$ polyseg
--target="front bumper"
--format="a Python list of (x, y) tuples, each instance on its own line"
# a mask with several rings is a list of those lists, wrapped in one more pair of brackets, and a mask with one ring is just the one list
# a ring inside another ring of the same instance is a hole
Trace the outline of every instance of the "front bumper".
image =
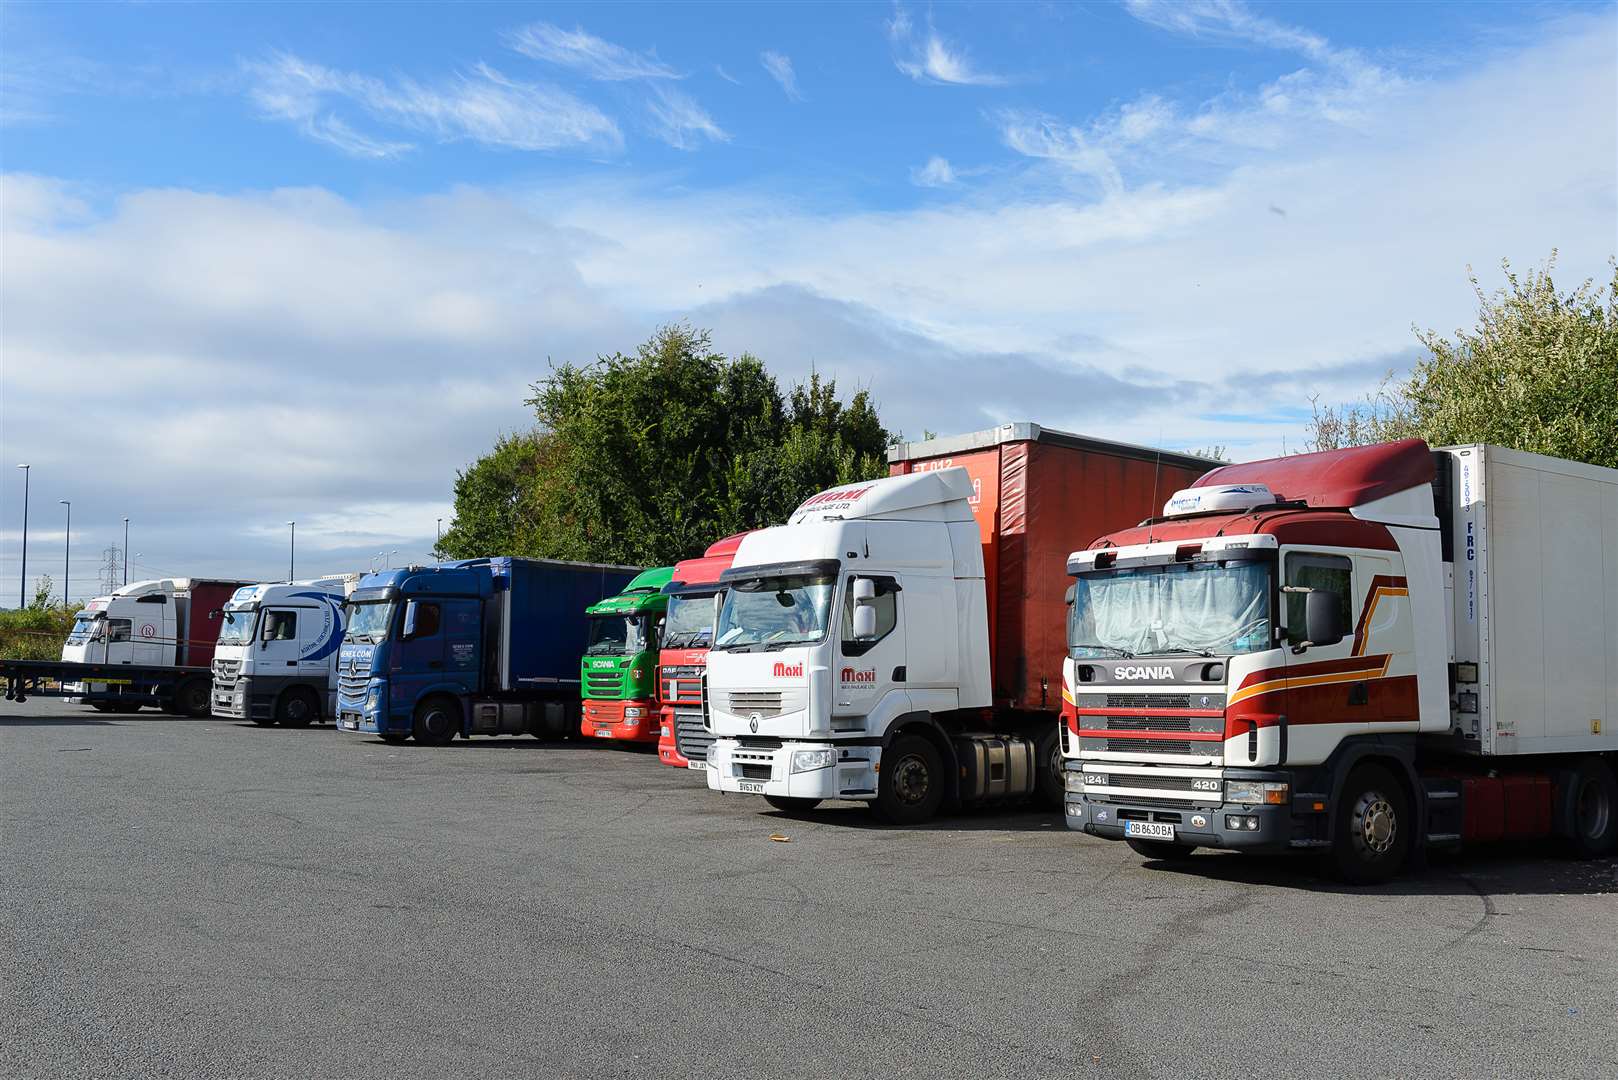
[(651, 700), (584, 700), (581, 723), (581, 734), (588, 737), (637, 742), (656, 742), (660, 736), (656, 708)]
[[(1185, 805), (1156, 800), (1125, 797), (1094, 799), (1074, 791), (1065, 792), (1065, 818), (1068, 828), (1105, 839), (1127, 840), (1130, 821), (1173, 826), (1173, 842), (1200, 847), (1243, 851), (1278, 853), (1319, 845), (1304, 837), (1317, 831), (1299, 820), (1291, 803), (1281, 805), (1220, 802)], [(1231, 779), (1293, 783), (1291, 774), (1243, 771), (1239, 774), (1225, 773)], [(1251, 820), (1257, 827), (1231, 822), (1232, 817)], [(1068, 766), (1069, 771), (1078, 771), (1073, 764)]]
[(267, 719), (273, 716), (275, 703), (272, 695), (262, 695), (255, 697), (253, 691), (253, 679), (249, 676), (237, 676), (233, 682), (223, 681), (215, 675), (210, 700), (210, 710), (213, 716), (240, 719)]
[(340, 692), (337, 696), (337, 730), (377, 735), (399, 729), (408, 734), (411, 728), (409, 716), (402, 717), (399, 725), (390, 725), (388, 714), (388, 691), (386, 681), (378, 679), (369, 683), (363, 697), (355, 698)]
[[(721, 738), (711, 747), (705, 776), (711, 790), (792, 798), (870, 800), (876, 797), (879, 747), (862, 745), (846, 746), (823, 742), (786, 742), (777, 747), (744, 746), (738, 740)], [(825, 767), (793, 773), (791, 767), (794, 752), (823, 750), (829, 747), (836, 749), (836, 763)]]

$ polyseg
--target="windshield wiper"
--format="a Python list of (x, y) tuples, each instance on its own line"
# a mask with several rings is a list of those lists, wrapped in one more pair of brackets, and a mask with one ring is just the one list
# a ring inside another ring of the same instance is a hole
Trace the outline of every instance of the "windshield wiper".
[(1135, 658), (1137, 654), (1121, 648), (1117, 647), (1098, 644), (1088, 644), (1086, 645), (1075, 646), (1076, 649), (1099, 649), (1108, 650), (1120, 658)]

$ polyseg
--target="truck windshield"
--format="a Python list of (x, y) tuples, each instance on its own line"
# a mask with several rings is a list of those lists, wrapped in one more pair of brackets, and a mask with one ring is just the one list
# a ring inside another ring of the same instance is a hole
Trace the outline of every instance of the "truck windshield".
[(66, 642), (72, 644), (81, 644), (95, 640), (99, 640), (104, 632), (105, 621), (103, 616), (80, 613), (76, 616)]
[(217, 642), (221, 645), (242, 645), (252, 642), (257, 609), (243, 609), (231, 610), (227, 609), (222, 614), (222, 622)]
[(703, 594), (683, 594), (670, 597), (666, 614), (662, 648), (700, 648), (708, 645), (712, 638), (714, 614), (713, 593)]
[(644, 615), (625, 615), (616, 614), (589, 617), (590, 638), (586, 651), (587, 655), (626, 655), (639, 652), (649, 647), (649, 617)]
[(715, 649), (737, 651), (768, 650), (819, 641), (826, 633), (836, 580), (834, 576), (817, 574), (767, 577), (730, 583), (715, 629)]
[(349, 606), (344, 640), (359, 642), (381, 642), (387, 635), (391, 624), (394, 604), (391, 600), (355, 602)]
[(1184, 653), (1220, 655), (1252, 652), (1272, 647), (1270, 624), (1270, 568), (1264, 563), (1245, 562), (1221, 566), (1214, 563), (1194, 563), (1099, 572), (1078, 576), (1069, 617), (1068, 643), (1074, 659), (1121, 655), (1132, 656)]

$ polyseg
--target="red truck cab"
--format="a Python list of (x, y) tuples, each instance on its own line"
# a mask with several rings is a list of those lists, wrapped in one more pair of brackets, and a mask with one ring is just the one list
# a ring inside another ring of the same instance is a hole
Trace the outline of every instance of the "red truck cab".
[(660, 762), (677, 768), (705, 768), (707, 747), (715, 740), (705, 723), (704, 676), (714, 619), (714, 598), (719, 591), (719, 576), (729, 567), (746, 532), (729, 536), (709, 546), (702, 557), (676, 563), (672, 580), (664, 589), (670, 596), (659, 660), (657, 687), (660, 726), (658, 753)]

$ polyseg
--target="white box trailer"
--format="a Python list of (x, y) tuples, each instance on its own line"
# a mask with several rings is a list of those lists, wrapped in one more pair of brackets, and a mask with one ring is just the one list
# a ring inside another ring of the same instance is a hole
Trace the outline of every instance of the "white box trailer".
[(1481, 754), (1506, 756), (1618, 750), (1618, 471), (1494, 446), (1478, 445), (1443, 449), (1451, 461), (1453, 541), (1451, 626), (1456, 668), (1456, 723), (1465, 741)]

